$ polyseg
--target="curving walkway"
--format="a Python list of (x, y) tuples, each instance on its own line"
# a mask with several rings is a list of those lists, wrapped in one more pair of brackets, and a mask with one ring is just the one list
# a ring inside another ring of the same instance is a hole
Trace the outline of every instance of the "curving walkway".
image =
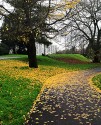
[[(43, 88), (41, 93), (38, 97), (31, 111), (30, 112), (29, 118), (27, 118), (25, 125), (101, 125), (101, 94), (99, 93), (88, 84), (88, 80), (90, 76), (99, 72), (101, 72), (101, 69), (97, 68), (96, 69), (81, 71), (74, 71), (72, 75), (68, 74), (62, 74), (57, 76), (50, 79), (51, 80), (51, 84), (47, 82), (45, 86)], [(54, 82), (56, 82), (55, 86), (54, 83)]]

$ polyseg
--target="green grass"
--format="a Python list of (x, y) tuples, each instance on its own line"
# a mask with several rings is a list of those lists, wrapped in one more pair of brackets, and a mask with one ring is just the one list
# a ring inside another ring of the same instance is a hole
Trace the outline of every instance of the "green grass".
[(26, 58), (27, 56), (28, 55), (18, 54), (11, 54), (7, 55), (0, 55), (0, 57), (15, 57)]
[(101, 74), (94, 76), (92, 80), (95, 86), (97, 86), (101, 91)]
[(39, 93), (42, 86), (39, 81), (34, 81), (33, 80), (34, 84), (32, 87), (30, 83), (32, 82), (31, 80), (23, 78), (18, 78), (17, 80), (14, 78), (9, 77), (8, 75), (1, 72), (0, 73), (0, 119), (1, 123), (0, 124), (5, 125), (22, 125), (24, 121), (24, 116), (26, 116), (28, 112), (29, 112), (34, 100), (35, 100), (38, 94)]
[(87, 62), (91, 61), (82, 55), (78, 54), (52, 54), (48, 56), (51, 56), (49, 57), (60, 58), (70, 58), (77, 59), (81, 61), (85, 61)]
[[(78, 54), (52, 54), (48, 56), (51, 56), (49, 57), (60, 58), (70, 58), (77, 59), (83, 61), (87, 61), (87, 62), (91, 61), (82, 55)], [(0, 56), (1, 57), (14, 57), (23, 58), (27, 58), (28, 56), (27, 55), (17, 54), (8, 54), (10, 55), (6, 55)], [(39, 57), (43, 57), (41, 56), (36, 56)]]
[[(11, 54), (7, 55), (1, 55), (0, 58), (6, 58), (12, 60), (17, 60), (24, 61), (28, 62), (28, 55), (16, 54)], [(10, 59), (10, 57), (11, 57), (11, 58)], [(13, 59), (13, 57), (14, 57), (14, 58)], [(16, 58), (15, 59), (15, 57), (16, 57)]]
[[(94, 64), (95, 63), (80, 64), (71, 64), (56, 60), (55, 59), (44, 56), (37, 56), (38, 64), (38, 65), (51, 66), (63, 68), (65, 68), (69, 70), (82, 70), (94, 68), (99, 67), (101, 67), (101, 64), (96, 63)], [(49, 55), (50, 57), (59, 58), (70, 58), (77, 59), (83, 61), (89, 62), (89, 59), (88, 59), (82, 55), (78, 54), (53, 54)], [(9, 56), (5, 55), (7, 57), (12, 57), (16, 56), (17, 57), (21, 57), (19, 58), (12, 59), (15, 60), (24, 61), (28, 62), (28, 58), (27, 55), (20, 55), (16, 54), (18, 55), (7, 55)]]
[(44, 65), (57, 67), (64, 68), (71, 70), (81, 70), (93, 68), (97, 67), (101, 67), (101, 64), (87, 63), (89, 64), (74, 64), (76, 65), (72, 64), (69, 64), (61, 61), (55, 60), (54, 59), (42, 56), (38, 56), (37, 59), (38, 57), (38, 64), (40, 65)]

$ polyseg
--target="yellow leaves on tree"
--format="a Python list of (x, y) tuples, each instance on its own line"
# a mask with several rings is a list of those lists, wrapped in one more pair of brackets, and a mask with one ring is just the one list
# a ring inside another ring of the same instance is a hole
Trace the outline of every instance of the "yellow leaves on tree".
[(79, 0), (62, 0), (59, 2), (54, 2), (53, 0), (53, 3), (51, 7), (51, 10), (49, 15), (49, 19), (56, 19), (54, 20), (59, 19), (60, 19), (64, 17), (66, 15), (66, 11), (68, 11), (68, 10), (73, 8), (81, 1)]

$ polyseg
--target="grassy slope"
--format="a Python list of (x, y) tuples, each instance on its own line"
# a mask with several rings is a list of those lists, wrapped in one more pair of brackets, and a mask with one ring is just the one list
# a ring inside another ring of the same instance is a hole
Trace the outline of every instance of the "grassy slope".
[[(100, 64), (95, 64), (91, 63), (85, 64), (74, 64), (76, 65), (72, 64), (68, 64), (64, 62), (55, 60), (51, 58), (46, 57), (38, 56), (38, 64), (41, 65), (53, 66), (58, 67), (65, 68), (71, 70), (82, 70), (96, 67), (101, 66)], [(75, 54), (71, 55), (69, 53), (69, 57), (71, 58), (75, 58), (74, 57), (79, 59), (80, 60), (87, 61), (88, 63), (89, 60), (83, 56), (81, 55), (77, 55), (77, 53), (75, 57)], [(68, 55), (62, 54), (64, 55), (59, 54), (61, 55), (52, 55), (52, 57), (57, 57), (55, 58), (59, 57), (62, 57), (67, 58)]]
[(57, 58), (70, 58), (77, 59), (82, 61), (86, 61), (89, 62), (89, 59), (88, 59), (82, 55), (78, 54), (52, 54), (49, 56)]

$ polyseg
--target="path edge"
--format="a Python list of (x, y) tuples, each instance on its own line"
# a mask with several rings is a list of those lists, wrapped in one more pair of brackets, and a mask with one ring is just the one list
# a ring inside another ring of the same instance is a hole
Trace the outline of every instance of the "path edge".
[(101, 94), (101, 90), (95, 85), (94, 86), (94, 81), (93, 83), (92, 78), (96, 76), (97, 75), (101, 74), (101, 72), (99, 73), (98, 73), (91, 75), (88, 79), (88, 83), (92, 89), (93, 89), (99, 93)]

